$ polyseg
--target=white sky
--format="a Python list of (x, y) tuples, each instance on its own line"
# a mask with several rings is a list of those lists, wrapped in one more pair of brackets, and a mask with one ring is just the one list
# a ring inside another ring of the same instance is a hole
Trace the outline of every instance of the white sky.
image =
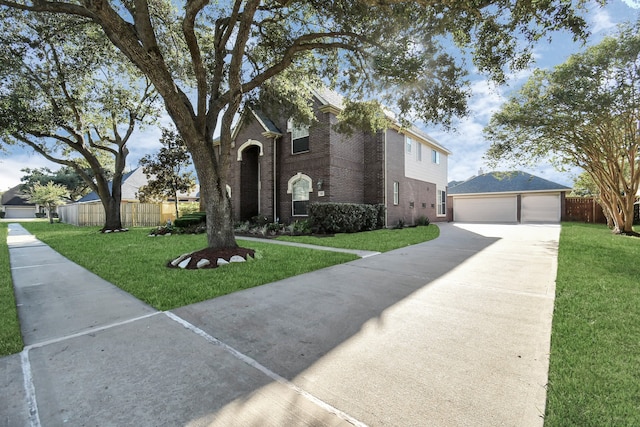
[[(505, 87), (492, 87), (482, 76), (472, 76), (472, 97), (470, 101), (470, 116), (458, 122), (455, 132), (446, 133), (439, 129), (430, 126), (423, 129), (454, 153), (449, 160), (449, 181), (455, 180), (462, 181), (476, 175), (481, 168), (485, 173), (490, 171), (482, 159), (490, 144), (482, 137), (482, 130), (489, 120), (492, 113), (498, 110), (510, 92), (514, 90), (527, 79), (531, 71), (525, 71), (512, 76)], [(637, 19), (640, 11), (640, 0), (614, 0), (603, 9), (593, 3), (587, 17), (592, 35), (589, 44), (596, 43), (613, 30), (616, 24), (624, 21)], [(10, 147), (8, 153), (0, 153), (0, 192), (19, 184), (23, 174), (20, 170), (27, 167), (32, 168), (47, 166), (54, 170), (58, 169), (59, 165), (51, 163), (30, 150)], [(582, 46), (573, 42), (567, 34), (558, 34), (553, 37), (552, 43), (542, 42), (535, 49), (536, 66), (542, 68), (550, 68), (565, 61), (569, 55), (580, 51)], [(157, 127), (150, 127), (136, 131), (128, 145), (130, 152), (127, 162), (129, 170), (136, 167), (140, 158), (146, 154), (156, 152), (160, 147), (159, 139), (162, 131)], [(571, 186), (574, 177), (579, 171), (571, 173), (559, 173), (548, 165), (542, 164), (536, 168), (526, 171), (555, 182)], [(171, 122), (168, 117), (162, 117), (161, 124), (166, 126)], [(501, 165), (502, 170), (514, 169), (512, 165)]]

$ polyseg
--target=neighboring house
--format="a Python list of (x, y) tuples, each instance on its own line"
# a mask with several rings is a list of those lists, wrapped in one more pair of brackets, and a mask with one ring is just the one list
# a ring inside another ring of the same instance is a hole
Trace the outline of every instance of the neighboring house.
[[(138, 196), (138, 192), (140, 188), (148, 183), (148, 179), (144, 173), (142, 167), (139, 167), (123, 175), (122, 186), (122, 203), (135, 203), (139, 202)], [(197, 202), (199, 199), (199, 186), (197, 186), (189, 193), (178, 192), (178, 202)], [(97, 192), (91, 192), (77, 201), (76, 203), (101, 202)], [(167, 202), (173, 202), (175, 198), (168, 198)], [(112, 182), (109, 182), (109, 190), (112, 191)]]
[[(147, 179), (142, 167), (139, 167), (123, 175), (121, 189), (122, 187), (122, 202), (138, 202), (138, 198), (137, 193), (139, 188), (147, 184)], [(100, 202), (99, 196), (96, 192), (92, 192), (79, 199), (76, 203)], [(112, 182), (109, 182), (109, 191), (112, 192)]]
[(29, 196), (21, 190), (22, 184), (20, 184), (2, 193), (1, 201), (2, 211), (5, 212), (5, 218), (9, 219), (14, 218), (35, 218), (37, 212), (39, 212), (39, 206), (33, 203), (29, 203)]
[(317, 121), (310, 126), (299, 126), (286, 117), (267, 117), (258, 111), (246, 110), (234, 132), (229, 184), (234, 220), (248, 220), (259, 214), (286, 223), (307, 217), (309, 202), (337, 202), (367, 204), (382, 204), (386, 206), (386, 226), (395, 226), (400, 220), (412, 225), (422, 215), (433, 221), (446, 221), (447, 160), (451, 152), (417, 128), (403, 129), (396, 127), (375, 133), (357, 131), (350, 135), (337, 133), (332, 126), (337, 123), (337, 116), (343, 107), (341, 96), (329, 90), (314, 93), (314, 110)]
[(519, 223), (558, 223), (562, 218), (566, 194), (571, 188), (544, 179), (521, 171), (513, 172), (494, 172), (479, 175), (449, 189), (450, 204), (453, 208), (452, 220), (459, 222)]

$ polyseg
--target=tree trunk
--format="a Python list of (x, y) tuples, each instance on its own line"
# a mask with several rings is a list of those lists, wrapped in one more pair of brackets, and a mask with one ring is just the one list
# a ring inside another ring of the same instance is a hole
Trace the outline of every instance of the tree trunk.
[(233, 223), (231, 212), (230, 200), (226, 196), (226, 189), (224, 189), (214, 183), (209, 183), (203, 186), (201, 182), (201, 197), (204, 196), (206, 213), (207, 238), (208, 247), (213, 248), (232, 248), (237, 247), (237, 243), (235, 239)]
[[(200, 202), (204, 207), (206, 214), (207, 240), (208, 247), (216, 249), (237, 247), (234, 232), (231, 210), (231, 204), (226, 192), (226, 172), (220, 170), (214, 152), (215, 148), (211, 144), (195, 143), (189, 146), (200, 185)], [(183, 139), (187, 140), (183, 134)]]
[(103, 231), (111, 230), (110, 231), (122, 229), (121, 214), (120, 208), (121, 200), (114, 197), (108, 197), (107, 200), (103, 200), (103, 206), (105, 210), (105, 224), (102, 230)]

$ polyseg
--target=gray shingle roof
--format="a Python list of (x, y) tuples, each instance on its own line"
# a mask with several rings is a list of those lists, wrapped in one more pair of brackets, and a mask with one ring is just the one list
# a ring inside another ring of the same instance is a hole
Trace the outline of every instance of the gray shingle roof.
[(1, 205), (14, 206), (35, 206), (35, 203), (29, 203), (29, 196), (21, 190), (22, 184), (20, 184), (11, 188), (4, 193), (2, 195), (0, 203)]
[[(137, 200), (137, 192), (140, 187), (147, 184), (147, 179), (140, 166), (132, 171), (123, 175), (122, 182), (122, 200)], [(91, 192), (77, 201), (79, 203), (98, 201), (101, 200), (96, 192)], [(110, 193), (112, 190), (112, 182), (108, 183)]]
[(486, 193), (519, 192), (548, 191), (554, 190), (561, 191), (571, 190), (571, 188), (547, 180), (521, 171), (515, 171), (511, 172), (493, 172), (480, 175), (470, 179), (458, 185), (449, 188), (448, 195), (465, 194), (480, 194)]

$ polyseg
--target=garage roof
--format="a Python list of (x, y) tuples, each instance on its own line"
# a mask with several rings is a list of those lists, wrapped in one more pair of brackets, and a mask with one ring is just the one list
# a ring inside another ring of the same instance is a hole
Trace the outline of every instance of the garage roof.
[(571, 190), (571, 188), (547, 180), (521, 171), (513, 171), (511, 172), (493, 172), (480, 175), (472, 178), (464, 182), (449, 188), (448, 195), (474, 194), (524, 192), (557, 191), (562, 191)]
[(36, 205), (33, 203), (29, 203), (29, 196), (21, 190), (22, 184), (21, 184), (9, 189), (2, 195), (0, 204), (7, 206), (25, 206), (32, 207)]

